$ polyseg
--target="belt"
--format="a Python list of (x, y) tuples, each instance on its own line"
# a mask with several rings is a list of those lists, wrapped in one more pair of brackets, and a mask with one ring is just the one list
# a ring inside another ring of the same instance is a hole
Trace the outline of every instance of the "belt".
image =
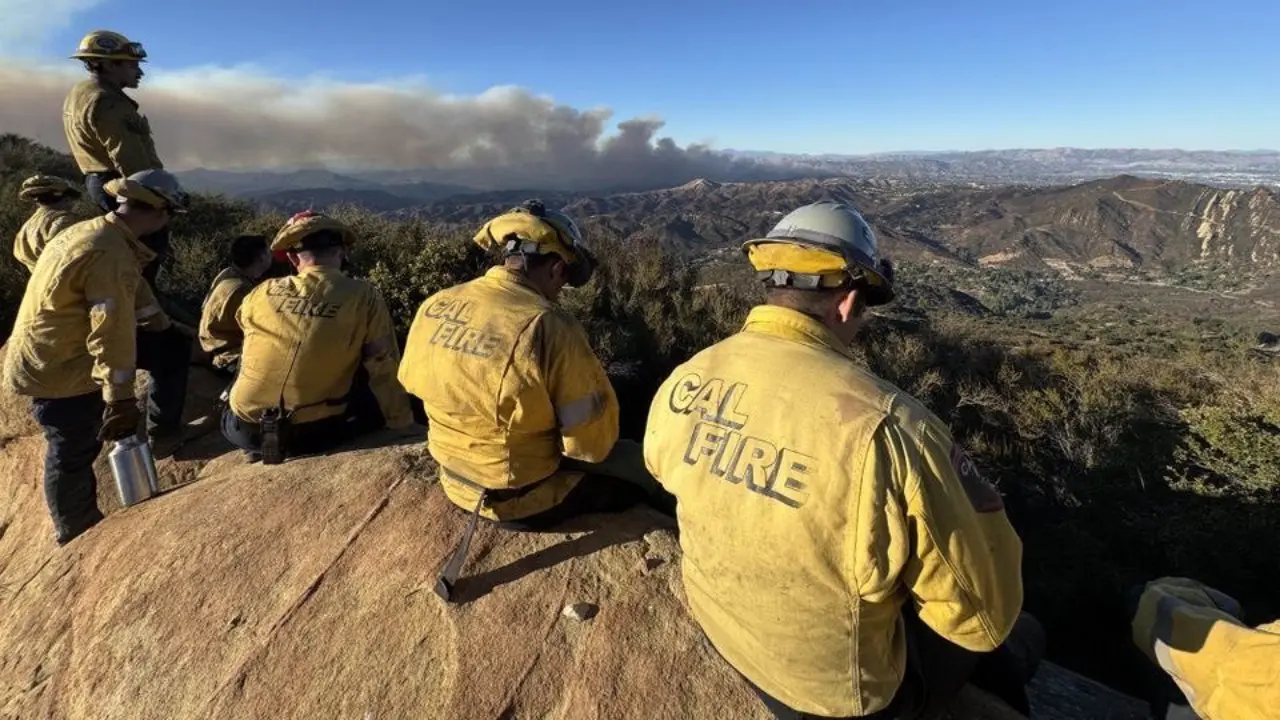
[(530, 493), (553, 477), (555, 473), (544, 478), (516, 488), (508, 488), (496, 489), (483, 486), (441, 465), (440, 470), (449, 479), (460, 483), (482, 494), (489, 502), (502, 503), (517, 499)]
[(523, 496), (553, 477), (555, 473), (545, 478), (514, 489), (490, 489), (441, 466), (440, 470), (447, 478), (461, 483), (477, 491), (479, 495), (476, 506), (472, 511), (463, 535), (449, 559), (438, 575), (434, 591), (445, 602), (452, 603), (454, 599), (454, 588), (467, 557), (474, 532), (478, 522), (480, 510), (492, 501), (503, 502)]

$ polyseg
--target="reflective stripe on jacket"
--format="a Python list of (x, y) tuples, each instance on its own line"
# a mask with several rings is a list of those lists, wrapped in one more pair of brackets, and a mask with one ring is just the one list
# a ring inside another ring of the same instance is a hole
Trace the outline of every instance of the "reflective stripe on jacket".
[(618, 437), (618, 406), (615, 392), (581, 325), (568, 313), (543, 296), (518, 273), (497, 266), (478, 279), (437, 293), (421, 304), (412, 323), (399, 376), (407, 391), (422, 399), (429, 419), (428, 448), (442, 468), (441, 485), (451, 500), (468, 511), (475, 509), (480, 492), (448, 477), (451, 472), (487, 489), (516, 490), (520, 497), (494, 501), (480, 513), (490, 519), (510, 520), (526, 517), (557, 506), (582, 477), (581, 473), (558, 471), (564, 457), (596, 463), (607, 457)]
[(903, 679), (906, 657), (901, 605), (914, 602), (922, 620), (942, 636), (972, 651), (991, 651), (1007, 637), (1022, 605), (1021, 544), (1006, 517), (999, 494), (984, 482), (942, 422), (917, 401), (857, 365), (841, 342), (818, 321), (790, 309), (763, 305), (752, 310), (742, 331), (694, 356), (663, 383), (651, 405), (644, 446), (647, 467), (677, 499), (684, 582), (691, 612), (720, 653), (758, 687), (798, 711), (830, 716), (865, 715), (887, 706)]

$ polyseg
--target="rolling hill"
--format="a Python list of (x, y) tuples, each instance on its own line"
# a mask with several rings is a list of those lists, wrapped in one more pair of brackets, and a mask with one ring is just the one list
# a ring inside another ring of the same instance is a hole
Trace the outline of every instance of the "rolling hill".
[[(1060, 271), (1137, 271), (1164, 275), (1197, 266), (1229, 267), (1245, 274), (1268, 271), (1280, 265), (1280, 197), (1268, 189), (1232, 190), (1185, 182), (1122, 176), (1070, 186), (977, 188), (849, 179), (802, 180), (782, 182), (730, 183), (697, 180), (672, 189), (606, 195), (542, 194), (546, 202), (560, 205), (583, 222), (622, 237), (656, 240), (668, 247), (708, 258), (735, 251), (743, 239), (765, 232), (784, 213), (802, 204), (825, 198), (845, 199), (862, 209), (892, 255), (911, 260), (942, 260), (970, 264)], [(475, 225), (534, 192), (509, 191), (452, 197), (397, 211), (393, 215), (443, 222)]]
[[(701, 169), (717, 181), (771, 181), (811, 177), (846, 177), (890, 179), (919, 183), (959, 183), (1057, 185), (1108, 178), (1121, 174), (1188, 181), (1223, 187), (1249, 187), (1265, 184), (1280, 189), (1280, 152), (1273, 150), (1235, 151), (1191, 151), (1187, 150), (1046, 148), (948, 152), (905, 152), (864, 155), (808, 155), (730, 150), (711, 154), (720, 162)], [(179, 174), (192, 189), (246, 197), (286, 189), (379, 189), (406, 198), (431, 199), (444, 196), (432, 190), (430, 198), (422, 197), (411, 185), (451, 186), (456, 194), (509, 189), (533, 185), (549, 189), (602, 193), (610, 178), (596, 178), (583, 187), (584, 179), (565, 177), (553, 167), (460, 168), (329, 170), (312, 168), (251, 172), (200, 169)], [(650, 187), (612, 188), (611, 192), (654, 189)], [(691, 181), (699, 170), (689, 167)]]

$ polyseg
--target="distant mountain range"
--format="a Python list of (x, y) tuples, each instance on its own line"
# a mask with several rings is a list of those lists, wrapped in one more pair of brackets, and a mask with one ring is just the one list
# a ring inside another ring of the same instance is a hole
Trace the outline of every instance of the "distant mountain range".
[(1052, 184), (1109, 177), (1121, 174), (1178, 179), (1228, 186), (1280, 185), (1280, 150), (1201, 151), (1134, 149), (1101, 149), (1051, 148), (1047, 149), (1017, 149), (959, 152), (904, 152), (853, 156), (841, 155), (794, 155), (764, 152), (728, 151), (732, 156), (785, 167), (806, 167), (841, 175), (944, 181)]
[[(679, 187), (643, 192), (592, 195), (561, 193), (543, 194), (545, 201), (562, 206), (582, 223), (588, 234), (602, 230), (630, 241), (654, 241), (688, 254), (697, 263), (736, 258), (741, 241), (765, 233), (782, 214), (802, 204), (828, 198), (844, 199), (862, 209), (890, 255), (903, 259), (1034, 270), (1052, 270), (1063, 274), (1144, 272), (1165, 275), (1193, 267), (1217, 266), (1241, 275), (1280, 269), (1280, 194), (1267, 189), (1224, 189), (1201, 184), (1124, 175), (1067, 186), (954, 187), (844, 178), (746, 183), (719, 183), (703, 179)], [(471, 229), (526, 196), (515, 191), (446, 198), (392, 213)]]
[(716, 178), (699, 178), (677, 187), (625, 191), (498, 188), (447, 182), (431, 170), (340, 173), (311, 169), (282, 173), (227, 173), (201, 170), (183, 174), (192, 189), (220, 191), (288, 212), (352, 202), (392, 216), (470, 227), (529, 196), (566, 209), (588, 226), (628, 239), (653, 240), (689, 253), (698, 264), (732, 256), (743, 239), (765, 231), (784, 213), (801, 204), (828, 197), (847, 199), (863, 210), (892, 254), (906, 259), (951, 261), (969, 265), (1055, 270), (1062, 273), (1174, 273), (1208, 264), (1243, 274), (1280, 270), (1280, 151), (1196, 152), (1173, 150), (1081, 150), (1068, 148), (957, 153), (904, 153), (855, 157), (736, 153), (755, 164), (767, 180), (724, 182)]
[[(713, 182), (847, 177), (921, 183), (954, 183), (1046, 185), (1072, 183), (1121, 175), (1175, 179), (1221, 187), (1280, 186), (1280, 150), (1210, 151), (1057, 148), (1000, 150), (969, 152), (910, 152), (852, 156), (834, 155), (805, 155), (729, 150), (724, 153), (741, 162), (733, 164), (733, 177), (709, 177)], [(218, 192), (285, 208), (319, 206), (340, 202), (359, 202), (377, 210), (403, 209), (450, 197), (513, 189), (495, 184), (494, 177), (508, 178), (512, 186), (590, 192), (642, 191), (656, 188), (559, 187), (554, 176), (532, 172), (496, 172), (489, 170), (370, 170), (338, 172), (320, 168), (284, 171), (236, 172), (199, 169), (179, 173), (185, 185), (197, 191)]]

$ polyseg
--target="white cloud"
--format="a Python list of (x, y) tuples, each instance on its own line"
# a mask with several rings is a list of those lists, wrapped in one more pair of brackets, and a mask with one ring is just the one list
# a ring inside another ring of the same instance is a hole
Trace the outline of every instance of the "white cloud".
[(38, 52), (46, 38), (52, 33), (66, 28), (77, 14), (102, 4), (106, 0), (0, 0), (0, 53), (7, 57), (24, 56)]

